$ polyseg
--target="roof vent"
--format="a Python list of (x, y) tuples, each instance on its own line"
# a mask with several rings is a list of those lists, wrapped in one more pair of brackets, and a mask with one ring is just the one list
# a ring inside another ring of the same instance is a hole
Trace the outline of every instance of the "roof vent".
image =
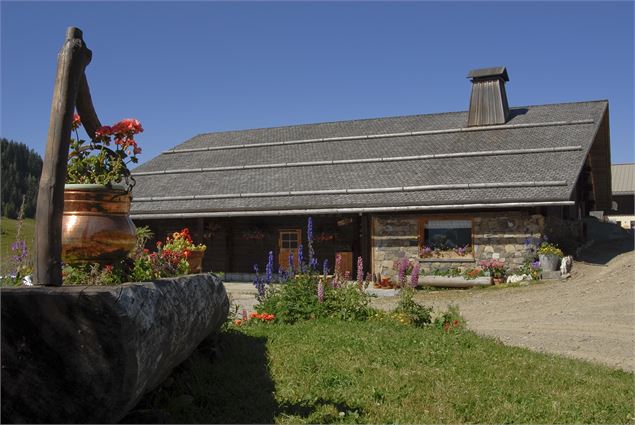
[(480, 69), (470, 71), (467, 77), (472, 80), (472, 87), (468, 119), (468, 127), (504, 124), (507, 120), (509, 115), (509, 110), (505, 87), (505, 82), (510, 80), (509, 79), (505, 66)]

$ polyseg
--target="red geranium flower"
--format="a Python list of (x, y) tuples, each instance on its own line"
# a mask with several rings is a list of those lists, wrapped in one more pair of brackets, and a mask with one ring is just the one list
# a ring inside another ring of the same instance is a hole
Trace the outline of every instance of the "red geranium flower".
[(79, 115), (78, 114), (74, 114), (72, 124), (72, 130), (78, 129), (81, 124), (81, 119)]

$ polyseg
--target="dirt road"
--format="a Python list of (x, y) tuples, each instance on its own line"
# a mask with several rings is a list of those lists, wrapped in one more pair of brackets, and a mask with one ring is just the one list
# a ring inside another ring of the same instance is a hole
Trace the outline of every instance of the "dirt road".
[[(525, 347), (534, 350), (559, 354), (601, 363), (630, 371), (635, 371), (635, 253), (632, 247), (632, 240), (604, 242), (594, 246), (582, 255), (582, 261), (575, 261), (571, 278), (561, 281), (547, 281), (523, 287), (433, 291), (419, 291), (415, 300), (436, 310), (445, 310), (449, 304), (458, 304), (462, 315), (467, 319), (469, 328), (480, 334), (498, 338), (505, 344)], [(235, 284), (229, 283), (225, 285), (235, 304), (251, 312), (255, 303), (255, 289), (250, 284)], [(396, 306), (399, 297), (381, 297), (373, 300), (373, 306), (388, 310)]]
[[(468, 322), (468, 327), (479, 334), (496, 337), (506, 344), (525, 347), (534, 350), (555, 353), (601, 363), (630, 371), (635, 371), (635, 254), (632, 250), (632, 241), (613, 241), (598, 244), (583, 255), (584, 259), (593, 262), (575, 262), (571, 278), (563, 281), (552, 281), (521, 287), (497, 289), (496, 288), (421, 292), (416, 295), (416, 300), (437, 310), (446, 308), (448, 304), (458, 304), (461, 312)], [(374, 305), (386, 309), (393, 308), (398, 299), (393, 297), (375, 299)], [(629, 242), (631, 251), (627, 251)]]

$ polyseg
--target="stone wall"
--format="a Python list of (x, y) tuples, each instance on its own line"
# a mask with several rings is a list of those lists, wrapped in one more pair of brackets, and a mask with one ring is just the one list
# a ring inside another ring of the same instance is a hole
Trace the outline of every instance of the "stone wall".
[(396, 273), (393, 269), (393, 263), (395, 259), (406, 257), (412, 260), (418, 259), (418, 216), (412, 215), (394, 215), (390, 216), (372, 216), (371, 255), (374, 274), (379, 273), (383, 276), (388, 276), (393, 277)]
[[(474, 256), (457, 259), (419, 259), (418, 244), (419, 220), (423, 215), (378, 215), (372, 217), (373, 230), (372, 245), (373, 273), (379, 273), (383, 276), (394, 277), (396, 272), (393, 268), (393, 261), (399, 258), (406, 257), (414, 261), (420, 261), (422, 270), (428, 271), (456, 267), (472, 267), (480, 260), (495, 258), (501, 259), (511, 268), (522, 264), (525, 259), (525, 242), (527, 238), (541, 238), (545, 228), (545, 219), (542, 215), (519, 212), (483, 212), (467, 214), (461, 214), (461, 218), (470, 217), (473, 223), (473, 242)], [(443, 218), (453, 219), (455, 215), (449, 214)]]

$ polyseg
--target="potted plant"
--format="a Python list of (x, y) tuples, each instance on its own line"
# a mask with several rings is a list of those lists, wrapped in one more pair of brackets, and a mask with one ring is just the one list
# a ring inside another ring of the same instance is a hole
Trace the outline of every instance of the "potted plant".
[(503, 283), (507, 274), (507, 269), (504, 262), (496, 259), (492, 259), (488, 260), (484, 260), (480, 262), (480, 266), (484, 269), (488, 271), (491, 277), (494, 284), (499, 284)]
[(189, 273), (200, 273), (202, 270), (202, 262), (204, 254), (206, 250), (206, 245), (202, 244), (194, 244), (188, 228), (184, 228), (179, 232), (175, 232), (166, 238), (166, 242), (163, 248), (175, 252), (183, 253), (189, 265)]
[(559, 266), (559, 261), (564, 255), (562, 250), (555, 244), (549, 242), (545, 239), (540, 245), (537, 250), (537, 253), (539, 257), (540, 267), (544, 270), (550, 271), (554, 271), (558, 270)]
[(135, 227), (129, 216), (132, 189), (134, 183), (127, 164), (138, 162), (137, 156), (141, 151), (133, 137), (144, 130), (136, 119), (124, 119), (111, 127), (107, 126), (100, 127), (95, 134), (95, 140), (88, 142), (80, 139), (77, 131), (82, 122), (76, 113), (72, 126), (77, 138), (71, 139), (64, 198), (63, 228), (62, 237), (62, 258), (67, 263), (94, 263), (109, 264), (126, 257), (135, 247)]

